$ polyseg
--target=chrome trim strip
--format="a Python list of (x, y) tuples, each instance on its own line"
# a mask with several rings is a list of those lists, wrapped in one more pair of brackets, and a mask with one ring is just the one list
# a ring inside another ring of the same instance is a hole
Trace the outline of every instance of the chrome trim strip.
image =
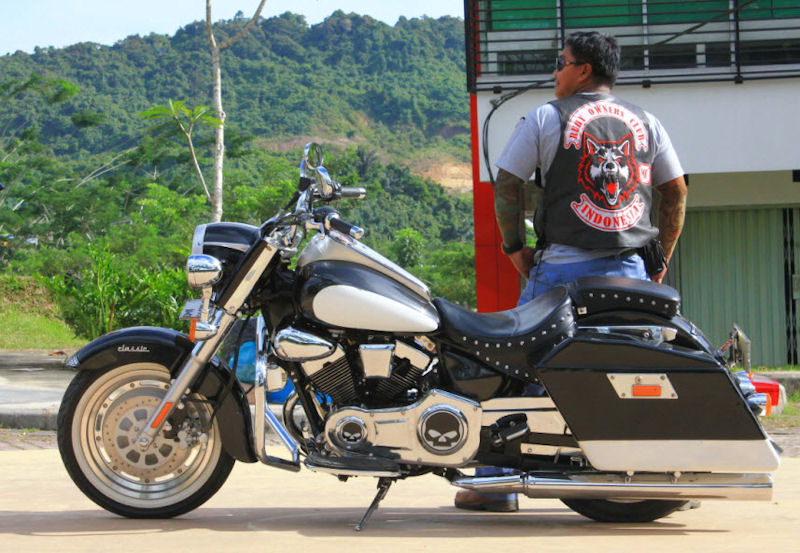
[(400, 477), (401, 473), (397, 471), (384, 471), (352, 470), (348, 469), (323, 467), (304, 462), (304, 465), (311, 471), (335, 475), (342, 476), (364, 476), (386, 478), (391, 478)]
[(236, 250), (242, 252), (246, 252), (251, 246), (247, 244), (236, 243), (220, 242), (205, 242), (203, 246), (214, 246), (226, 248)]
[(674, 340), (677, 335), (677, 329), (669, 327), (656, 326), (652, 325), (632, 326), (619, 325), (619, 326), (610, 325), (608, 326), (580, 326), (578, 330), (585, 332), (607, 334), (621, 333), (639, 337), (657, 344)]
[(587, 440), (578, 442), (590, 464), (597, 470), (612, 471), (645, 471), (649, 472), (678, 471), (690, 472), (697, 471), (708, 471), (736, 473), (743, 472), (772, 472), (778, 468), (780, 460), (769, 440), (698, 440), (676, 439), (674, 440)]
[(204, 241), (206, 230), (207, 224), (201, 224), (196, 227), (193, 234), (192, 245), (192, 254), (203, 254)]

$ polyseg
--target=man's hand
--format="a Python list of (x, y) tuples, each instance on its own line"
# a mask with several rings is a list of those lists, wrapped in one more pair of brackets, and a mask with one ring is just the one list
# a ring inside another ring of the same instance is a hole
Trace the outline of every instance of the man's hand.
[(535, 250), (528, 246), (523, 246), (523, 248), (509, 255), (510, 260), (519, 273), (526, 279), (528, 279), (534, 264), (534, 256)]
[(658, 208), (659, 216), (659, 237), (666, 255), (666, 260), (661, 271), (649, 276), (653, 282), (662, 283), (666, 273), (668, 264), (684, 225), (687, 195), (687, 187), (683, 177), (680, 177), (656, 186), (661, 196)]
[(667, 264), (666, 262), (662, 265), (662, 269), (657, 273), (649, 275), (651, 280), (652, 281), (658, 283), (662, 283), (667, 271)]

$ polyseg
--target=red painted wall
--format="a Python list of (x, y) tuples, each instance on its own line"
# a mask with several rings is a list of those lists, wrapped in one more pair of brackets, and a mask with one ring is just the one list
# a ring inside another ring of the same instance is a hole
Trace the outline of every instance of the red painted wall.
[(475, 258), (477, 307), (479, 312), (494, 312), (513, 308), (518, 301), (520, 290), (519, 276), (507, 256), (501, 250), (502, 239), (494, 217), (494, 199), (491, 183), (480, 181), (480, 154), (479, 139), (480, 133), (477, 109), (477, 99), (475, 95), (470, 95), (473, 190), (473, 208), (475, 231)]

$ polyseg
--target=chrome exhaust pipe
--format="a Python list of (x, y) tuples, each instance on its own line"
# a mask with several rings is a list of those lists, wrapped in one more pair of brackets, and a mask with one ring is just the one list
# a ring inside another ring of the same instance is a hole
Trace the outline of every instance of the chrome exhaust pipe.
[(772, 498), (772, 477), (768, 474), (727, 474), (693, 473), (668, 475), (664, 474), (642, 474), (630, 476), (610, 473), (578, 474), (580, 473), (538, 475), (526, 474), (489, 477), (463, 477), (450, 482), (455, 486), (483, 493), (519, 493), (532, 498), (641, 500), (647, 499), (676, 500), (707, 500), (716, 499), (739, 500), (760, 500), (767, 501)]

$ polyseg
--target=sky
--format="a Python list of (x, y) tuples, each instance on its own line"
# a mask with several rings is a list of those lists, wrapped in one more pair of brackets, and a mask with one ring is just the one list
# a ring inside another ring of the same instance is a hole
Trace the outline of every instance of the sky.
[[(144, 36), (152, 32), (170, 35), (185, 24), (205, 18), (205, 0), (0, 0), (0, 56), (20, 50), (32, 53), (35, 46), (60, 48), (74, 43), (87, 41), (110, 45), (130, 35), (136, 34)], [(447, 14), (463, 18), (463, 0), (267, 0), (261, 16), (269, 17), (289, 11), (304, 15), (309, 24), (318, 23), (337, 9), (371, 16), (393, 26), (401, 15), (408, 18), (426, 16), (438, 18)], [(258, 0), (212, 0), (212, 20), (231, 19), (240, 10), (249, 18), (258, 6)]]

